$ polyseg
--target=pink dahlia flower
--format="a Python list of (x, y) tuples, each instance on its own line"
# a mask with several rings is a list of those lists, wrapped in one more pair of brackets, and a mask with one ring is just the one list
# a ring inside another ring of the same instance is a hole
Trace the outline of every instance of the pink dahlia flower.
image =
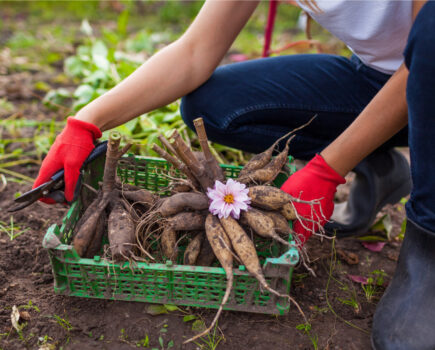
[(208, 188), (207, 196), (212, 200), (209, 206), (209, 211), (214, 215), (218, 215), (219, 218), (226, 218), (230, 215), (235, 219), (239, 219), (241, 210), (248, 210), (250, 202), (250, 198), (248, 196), (248, 190), (245, 185), (231, 179), (227, 179), (226, 185), (216, 179), (214, 189)]

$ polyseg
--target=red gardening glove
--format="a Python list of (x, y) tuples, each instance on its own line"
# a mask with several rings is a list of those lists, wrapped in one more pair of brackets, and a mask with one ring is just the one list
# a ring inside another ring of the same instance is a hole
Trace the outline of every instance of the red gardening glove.
[[(38, 176), (33, 185), (34, 188), (46, 182), (59, 170), (64, 169), (65, 191), (65, 199), (69, 202), (73, 201), (75, 187), (80, 174), (80, 169), (83, 163), (95, 147), (94, 142), (97, 138), (101, 137), (102, 133), (98, 127), (90, 123), (79, 120), (69, 117), (67, 120), (67, 124), (63, 131), (57, 136), (55, 141), (42, 163)], [(41, 201), (50, 204), (56, 203), (52, 198), (42, 198)]]
[[(299, 216), (317, 221), (322, 227), (332, 215), (334, 207), (333, 199), (338, 185), (345, 183), (345, 179), (329, 166), (320, 155), (316, 155), (305, 167), (291, 175), (282, 186), (281, 190), (297, 198), (304, 200), (313, 200), (320, 199), (321, 211), (318, 204), (313, 207), (313, 211), (309, 204), (298, 203), (294, 202), (295, 208)], [(295, 220), (294, 225), (294, 230), (299, 237), (302, 245), (312, 234), (311, 230), (318, 231), (319, 226), (309, 221), (303, 221), (303, 225), (299, 220)]]

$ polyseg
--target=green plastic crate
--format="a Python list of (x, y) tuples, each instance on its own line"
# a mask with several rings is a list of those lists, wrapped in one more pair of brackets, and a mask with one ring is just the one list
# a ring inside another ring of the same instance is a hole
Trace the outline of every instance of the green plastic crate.
[[(48, 249), (54, 277), (54, 291), (59, 294), (82, 297), (166, 304), (173, 304), (199, 307), (218, 308), (226, 289), (226, 278), (222, 267), (208, 267), (176, 265), (169, 261), (165, 264), (139, 262), (131, 265), (127, 263), (112, 263), (96, 255), (94, 259), (80, 258), (70, 244), (72, 232), (81, 214), (81, 200), (74, 203), (64, 218), (60, 227), (55, 224), (48, 229), (43, 241), (43, 246)], [(224, 309), (241, 311), (283, 315), (289, 311), (288, 300), (260, 290), (257, 280), (249, 275), (244, 266), (234, 267), (234, 283), (232, 293)], [(129, 156), (119, 161), (118, 174), (122, 181), (142, 187), (152, 191), (161, 191), (169, 184), (166, 175), (172, 168), (164, 159), (147, 157)], [(262, 252), (260, 240), (256, 245), (264, 270), (266, 278), (271, 287), (282, 293), (289, 294), (293, 267), (298, 263), (299, 257), (297, 249), (293, 245), (288, 251), (280, 252), (277, 245)], [(84, 181), (95, 187), (102, 178), (104, 158), (93, 162), (86, 171)], [(222, 165), (227, 177), (236, 178), (241, 167)], [(290, 171), (294, 173), (294, 166), (290, 164)], [(277, 181), (284, 181), (285, 177)]]

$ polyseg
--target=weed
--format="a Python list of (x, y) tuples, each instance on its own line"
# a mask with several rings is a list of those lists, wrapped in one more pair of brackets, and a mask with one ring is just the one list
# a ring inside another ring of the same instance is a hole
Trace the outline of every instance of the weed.
[(7, 224), (4, 222), (0, 221), (0, 233), (3, 232), (7, 234), (11, 241), (18, 237), (27, 231), (31, 229), (29, 228), (21, 229), (19, 225), (15, 224), (14, 225), (14, 221), (13, 216), (10, 216), (10, 222), (11, 223)]
[(384, 283), (384, 278), (388, 275), (382, 270), (375, 270), (370, 273), (370, 275), (367, 280), (367, 284), (361, 284), (361, 286), (365, 294), (365, 296), (368, 302), (371, 302), (376, 294), (378, 294)]
[(296, 329), (303, 331), (304, 334), (307, 335), (310, 340), (312, 344), (314, 349), (317, 350), (318, 348), (318, 336), (317, 334), (313, 334), (311, 333), (312, 327), (310, 323), (303, 323), (305, 324), (300, 324), (296, 326)]
[(128, 335), (127, 335), (125, 330), (123, 327), (120, 331), (121, 335), (120, 333), (119, 340), (121, 341), (128, 342)]
[(53, 316), (59, 326), (60, 326), (65, 330), (68, 332), (69, 332), (74, 329), (74, 328), (69, 321), (55, 314)]
[(350, 296), (347, 298), (336, 298), (343, 304), (352, 307), (352, 308), (357, 315), (361, 310), (360, 305), (357, 299), (357, 294), (355, 289), (352, 285), (352, 290), (350, 290), (349, 285), (336, 281), (341, 284), (340, 289), (341, 290), (347, 293)]
[(30, 301), (29, 299), (28, 304), (19, 306), (18, 308), (20, 309), (33, 310), (39, 313), (40, 313), (40, 309), (35, 305), (33, 304), (31, 300)]
[(301, 283), (307, 276), (308, 278), (308, 273), (294, 273), (292, 277), (292, 283)]
[(47, 335), (42, 336), (44, 337), (38, 337), (37, 344), (40, 347), (44, 345), (48, 344), (49, 341), (53, 341), (53, 338), (52, 338)]
[(325, 314), (330, 310), (326, 307), (321, 308), (317, 306), (313, 306), (313, 310), (318, 313), (321, 314)]
[(149, 338), (147, 334), (143, 339), (140, 339), (140, 340), (136, 342), (136, 346), (139, 347), (148, 347), (149, 345)]
[(358, 330), (367, 334), (369, 334), (368, 330), (363, 329), (348, 321), (339, 315), (337, 313), (332, 306), (332, 305), (329, 299), (329, 289), (331, 282), (331, 280), (334, 280), (342, 285), (344, 285), (342, 283), (338, 281), (333, 277), (333, 273), (335, 270), (337, 263), (337, 259), (335, 245), (335, 240), (332, 240), (331, 255), (331, 261), (329, 266), (328, 277), (325, 293), (326, 299), (327, 304), (329, 309), (335, 316), (346, 324)]
[(214, 328), (212, 334), (211, 332), (204, 336), (198, 339), (198, 341), (194, 341), (195, 344), (202, 350), (216, 350), (219, 344), (225, 338), (221, 335), (217, 334), (218, 325), (216, 324)]

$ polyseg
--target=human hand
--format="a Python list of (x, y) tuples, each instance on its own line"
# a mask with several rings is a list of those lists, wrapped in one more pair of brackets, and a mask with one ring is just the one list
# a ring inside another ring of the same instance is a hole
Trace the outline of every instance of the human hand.
[[(285, 192), (296, 198), (308, 201), (316, 201), (313, 205), (303, 203), (293, 202), (296, 211), (298, 215), (302, 220), (295, 220), (294, 225), (294, 229), (302, 245), (315, 232), (319, 230), (327, 221), (331, 217), (334, 207), (333, 199), (338, 185), (345, 183), (345, 179), (340, 175), (326, 163), (322, 156), (316, 155), (305, 167), (296, 172), (288, 178), (281, 188)], [(309, 220), (303, 220), (304, 218)]]
[[(93, 124), (69, 117), (66, 126), (61, 133), (57, 136), (55, 141), (42, 163), (38, 176), (34, 183), (32, 189), (46, 182), (59, 170), (64, 169), (65, 195), (65, 199), (69, 202), (73, 201), (75, 188), (80, 174), (80, 170), (83, 163), (95, 147), (93, 142), (102, 135), (100, 129)], [(52, 199), (48, 198), (39, 199), (45, 203), (52, 204), (56, 202)]]

